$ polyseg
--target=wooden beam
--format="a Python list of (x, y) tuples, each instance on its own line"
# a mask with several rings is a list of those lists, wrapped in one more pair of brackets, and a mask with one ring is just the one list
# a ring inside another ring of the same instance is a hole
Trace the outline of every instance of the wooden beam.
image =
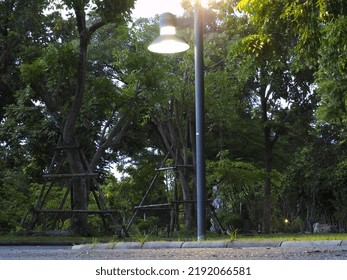
[(137, 209), (150, 208), (158, 207), (169, 206), (173, 205), (170, 203), (164, 203), (160, 204), (156, 204), (148, 205), (142, 205), (136, 206), (133, 208)]
[(80, 173), (78, 174), (47, 174), (43, 175), (43, 178), (64, 178), (81, 177), (95, 177), (99, 175), (98, 173)]
[(116, 210), (77, 210), (79, 209), (71, 210), (53, 209), (35, 209), (34, 212), (39, 213), (63, 213), (61, 214), (67, 213), (65, 214), (74, 213), (81, 213), (98, 214), (103, 214), (119, 212)]

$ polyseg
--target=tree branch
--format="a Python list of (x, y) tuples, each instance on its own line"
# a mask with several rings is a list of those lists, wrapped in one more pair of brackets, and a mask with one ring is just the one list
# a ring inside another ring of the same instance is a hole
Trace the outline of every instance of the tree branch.
[(132, 122), (133, 120), (134, 114), (131, 108), (128, 108), (127, 110), (121, 117), (117, 123), (113, 128), (106, 140), (101, 144), (95, 153), (91, 161), (90, 166), (90, 170), (88, 171), (92, 171), (95, 170), (97, 163), (100, 159), (102, 155), (110, 146), (115, 140), (117, 144), (118, 143), (120, 142), (128, 128)]

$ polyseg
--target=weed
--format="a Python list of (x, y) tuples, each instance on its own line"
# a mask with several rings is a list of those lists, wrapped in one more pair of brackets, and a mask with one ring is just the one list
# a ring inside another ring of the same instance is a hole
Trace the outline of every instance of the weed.
[(142, 247), (147, 240), (149, 236), (149, 234), (144, 233), (140, 232), (142, 231), (136, 230), (134, 234), (136, 238), (140, 243), (141, 243)]
[(91, 243), (93, 249), (99, 242), (100, 241), (96, 238), (94, 237), (92, 238), (92, 242)]
[(236, 229), (232, 231), (229, 233), (229, 237), (230, 241), (235, 241), (237, 238), (238, 229), (236, 227)]
[(115, 246), (117, 242), (116, 241), (116, 237), (114, 236), (111, 238), (113, 239), (108, 242), (110, 248), (113, 249), (114, 249)]

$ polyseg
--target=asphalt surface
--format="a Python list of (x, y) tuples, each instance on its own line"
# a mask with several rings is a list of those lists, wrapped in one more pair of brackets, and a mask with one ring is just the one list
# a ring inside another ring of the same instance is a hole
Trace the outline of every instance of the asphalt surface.
[(177, 244), (155, 243), (150, 244), (145, 247), (135, 243), (122, 244), (117, 249), (115, 245), (105, 244), (70, 246), (0, 246), (0, 260), (347, 260), (347, 247), (346, 242), (341, 241), (337, 242), (325, 241), (319, 242), (280, 242), (279, 244), (273, 243), (236, 243), (228, 248), (223, 245), (194, 242), (187, 243), (183, 246), (178, 247)]

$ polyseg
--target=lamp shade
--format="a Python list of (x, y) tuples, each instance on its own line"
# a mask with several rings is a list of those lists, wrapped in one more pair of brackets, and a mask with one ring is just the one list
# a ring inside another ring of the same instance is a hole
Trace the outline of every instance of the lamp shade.
[(152, 43), (148, 46), (148, 50), (152, 52), (161, 53), (177, 53), (185, 51), (189, 49), (189, 45), (182, 39), (176, 35), (176, 19), (174, 15), (170, 13), (165, 13), (160, 16), (159, 22), (160, 26), (160, 36)]
[(175, 35), (160, 35), (153, 43), (149, 45), (148, 50), (152, 52), (159, 53), (176, 53), (183, 52), (189, 49), (189, 45), (182, 39)]

